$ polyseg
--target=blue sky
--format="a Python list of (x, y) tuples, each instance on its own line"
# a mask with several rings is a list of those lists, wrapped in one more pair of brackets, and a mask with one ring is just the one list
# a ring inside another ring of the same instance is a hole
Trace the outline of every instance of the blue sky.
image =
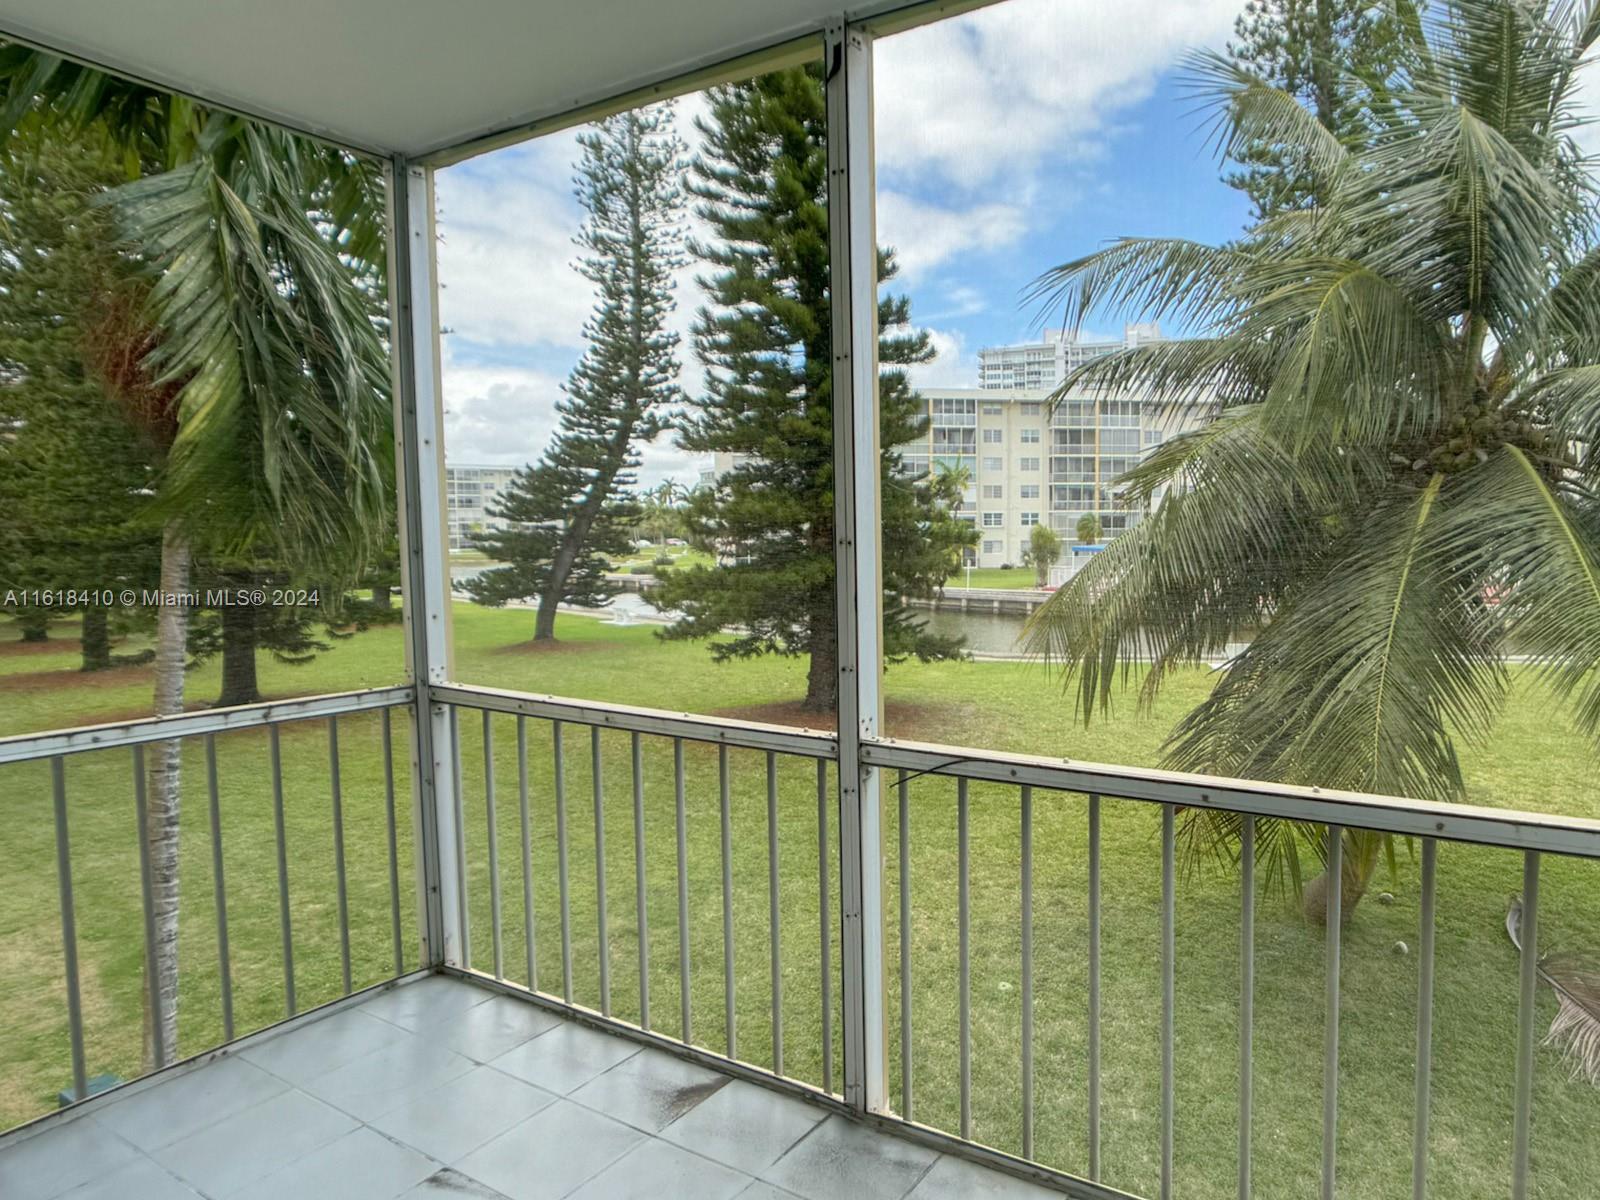
[[(992, 8), (879, 41), (876, 51), (879, 240), (897, 247), (905, 270), (896, 286), (911, 293), (913, 320), (928, 331), (940, 356), (915, 376), (923, 384), (975, 385), (977, 349), (1034, 335), (1040, 323), (1019, 301), (1019, 291), (1044, 268), (1127, 234), (1157, 234), (1221, 241), (1240, 230), (1247, 210), (1242, 196), (1222, 184), (1192, 99), (1183, 94), (1177, 66), (1189, 46), (1221, 46), (1241, 0), (1120, 0), (1008, 0)], [(574, 235), (582, 216), (571, 196), (574, 130), (481, 157), (441, 173), (438, 181), (447, 450), (451, 461), (519, 464), (537, 456), (550, 432), (559, 385), (582, 351), (581, 328), (593, 296), (571, 266)], [(670, 432), (644, 451), (643, 482), (693, 479), (702, 462), (675, 447)], [(682, 386), (693, 396), (701, 381), (686, 335), (700, 297), (692, 266), (679, 275), (674, 325), (684, 334)], [(704, 102), (687, 96), (677, 104), (679, 127), (693, 147), (692, 120)], [(1108, 314), (1091, 328), (1112, 333), (1138, 314)]]

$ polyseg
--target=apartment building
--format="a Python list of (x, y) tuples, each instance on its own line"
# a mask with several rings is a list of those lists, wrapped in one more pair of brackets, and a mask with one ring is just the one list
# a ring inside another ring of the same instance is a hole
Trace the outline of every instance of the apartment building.
[[(1048, 524), (1068, 547), (1075, 541), (1078, 521), (1088, 512), (1098, 516), (1105, 541), (1132, 527), (1142, 514), (1119, 503), (1115, 481), (1172, 434), (1199, 426), (1213, 414), (1207, 405), (1173, 415), (1162, 405), (1133, 396), (1110, 396), (1081, 389), (1052, 402), (1058, 384), (1070, 370), (1091, 358), (1161, 339), (1156, 324), (1127, 325), (1124, 340), (1083, 342), (1062, 336), (1037, 344), (980, 350), (980, 377), (986, 381), (976, 388), (919, 388), (930, 418), (926, 438), (900, 446), (904, 471), (913, 477), (933, 470), (962, 471), (966, 482), (958, 515), (974, 523), (981, 537), (969, 562), (976, 567), (1019, 566), (1035, 525)], [(736, 464), (738, 456), (718, 454), (701, 482), (710, 482)], [(1027, 386), (999, 386), (987, 380), (1022, 376), (1030, 381)]]
[(503, 528), (507, 523), (489, 515), (488, 508), (509, 485), (516, 471), (514, 467), (482, 465), (446, 465), (448, 541), (450, 551), (472, 549), (469, 534), (493, 528)]
[(1081, 334), (1065, 330), (1048, 330), (1040, 342), (986, 348), (979, 351), (979, 388), (989, 390), (1032, 389), (1053, 389), (1074, 369), (1091, 360), (1129, 347), (1162, 340), (1159, 323), (1127, 323), (1122, 339), (1086, 338)]

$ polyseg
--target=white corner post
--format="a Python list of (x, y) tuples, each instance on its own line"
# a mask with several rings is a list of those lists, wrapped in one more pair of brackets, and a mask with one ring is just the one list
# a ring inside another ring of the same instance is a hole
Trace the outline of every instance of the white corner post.
[(446, 707), (431, 703), (428, 685), (447, 683), (451, 677), (451, 593), (447, 552), (442, 394), (437, 307), (433, 171), (397, 156), (390, 163), (389, 287), (401, 541), (402, 584), (408, 674), (416, 689), (411, 742), (413, 803), (419, 916), (424, 966), (461, 965), (462, 961), (454, 750)]
[(884, 867), (881, 771), (860, 761), (861, 740), (878, 738), (882, 723), (881, 671), (882, 607), (877, 301), (871, 35), (840, 20), (825, 29), (828, 197), (830, 236), (837, 619), (839, 824), (841, 844), (842, 978), (845, 1101), (860, 1112), (886, 1112), (889, 1108), (883, 891)]

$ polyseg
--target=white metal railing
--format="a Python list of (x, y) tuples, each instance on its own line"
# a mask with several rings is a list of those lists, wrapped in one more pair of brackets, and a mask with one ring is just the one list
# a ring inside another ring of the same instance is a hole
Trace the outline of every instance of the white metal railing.
[(286, 724), (322, 720), (326, 725), (339, 951), (343, 994), (352, 993), (351, 934), (345, 855), (339, 724), (341, 716), (376, 712), (381, 715), (390, 920), (395, 978), (405, 974), (392, 735), (392, 711), (411, 706), (416, 694), (412, 687), (388, 687), (0, 738), (0, 766), (46, 761), (50, 764), (65, 997), (74, 1097), (80, 1101), (88, 1096), (66, 765), (71, 755), (127, 749), (130, 756), (129, 794), (135, 808), (141, 888), (145, 1003), (148, 1007), (155, 1070), (176, 1061), (176, 1048), (163, 1042), (164, 1005), (157, 959), (156, 909), (147, 810), (145, 749), (151, 744), (196, 739), (203, 740), (218, 955), (219, 1000), (223, 1045), (236, 1040), (229, 920), (216, 736), (247, 729), (264, 729), (268, 736), (285, 1017), (293, 1017), (298, 1011), (280, 729)]
[[(449, 683), (425, 688), (425, 706), (440, 710), (454, 776), (438, 793), (449, 799), (454, 837), (440, 882), (454, 891), (457, 958), (442, 964), (530, 992), (547, 1003), (749, 1073), (836, 1097), (832, 940), (838, 918), (829, 850), (844, 851), (838, 792), (829, 786), (828, 763), (838, 763), (839, 739), (827, 732)], [(1263, 817), (1301, 822), (1329, 830), (1329, 878), (1339, 878), (1342, 829), (1362, 829), (1419, 839), (1421, 867), (1414, 1145), (1415, 1195), (1425, 1195), (1432, 1058), (1434, 910), (1438, 843), (1450, 841), (1515, 850), (1523, 854), (1523, 911), (1512, 1169), (1514, 1178), (1528, 1178), (1541, 855), (1600, 858), (1600, 821), (1235, 780), (873, 737), (860, 741), (860, 768), (889, 782), (899, 826), (898, 896), (878, 899), (898, 906), (899, 962), (886, 964), (884, 930), (868, 929), (863, 944), (879, 972), (899, 970), (900, 1111), (874, 1110), (954, 1147), (1067, 1185), (1079, 1195), (1116, 1195), (1101, 1179), (1101, 810), (1104, 799), (1149, 803), (1159, 811), (1161, 875), (1161, 1195), (1171, 1194), (1173, 1169), (1175, 825), (1179, 809), (1212, 809), (1242, 816), (1240, 972), (1240, 1188), (1248, 1195), (1251, 1167), (1255, 821)], [(202, 738), (205, 743), (224, 1043), (235, 1038), (215, 737), (238, 729), (265, 729), (269, 738), (285, 1014), (298, 1011), (279, 731), (288, 722), (326, 721), (343, 991), (352, 991), (340, 786), (339, 719), (358, 712), (382, 714), (389, 899), (395, 978), (406, 973), (390, 723), (395, 708), (412, 708), (415, 691), (401, 686), (0, 739), (0, 763), (51, 762), (68, 1031), (77, 1097), (87, 1094), (64, 762), (72, 754), (126, 748), (131, 759), (130, 793), (142, 801), (144, 747), (171, 739)], [(1088, 854), (1087, 1160), (1080, 1164), (1036, 1164), (1034, 1142), (1033, 811), (1040, 791), (1082, 807)], [(1017, 1061), (1022, 1117), (1021, 1161), (973, 1145), (972, 1066), (970, 787), (974, 782), (1015, 787), (1020, 853), (1021, 1042)], [(946, 1135), (920, 1127), (912, 1038), (917, 983), (910, 902), (912, 879), (908, 784), (919, 777), (950, 780), (957, 836), (959, 1120)], [(821, 1077), (804, 1083), (785, 1078), (777, 765), (783, 758), (816, 764)], [(759, 1069), (741, 1058), (735, 1004), (734, 848), (730, 834), (730, 750), (765, 757), (771, 1060)], [(685, 743), (716, 746), (721, 881), (723, 1043), (714, 1053), (696, 1035), (690, 983), (690, 898), (686, 868)], [(642, 746), (647, 738), (671, 745), (680, 1005), (674, 1034), (664, 1034), (651, 1012)], [(613, 1012), (602, 734), (629, 738), (639, 1021), (622, 1021)], [(587, 1007), (575, 998), (567, 788), (563, 732), (589, 730), (599, 1004)], [(529, 721), (548, 731), (559, 892), (560, 985), (541, 986), (537, 968), (530, 792)], [(503, 929), (493, 721), (497, 715), (515, 721), (523, 919), (521, 931)], [(1333, 1192), (1338, 1127), (1340, 888), (1328, 888), (1322, 1168), (1325, 1195)], [(476, 915), (468, 892), (460, 734), (463, 711), (481, 719), (489, 905)], [(153, 944), (149, 857), (141, 825), (140, 856), (147, 961)], [(472, 921), (488, 915), (492, 963), (473, 966)], [(505, 945), (506, 934), (522, 939), (528, 978), (507, 980)], [(865, 1011), (842, 1007), (845, 1040), (871, 1041), (870, 1031), (850, 1029)], [(147, 998), (159, 1025), (161, 997), (153, 988)]]
[[(1091, 1184), (1101, 1180), (1101, 809), (1103, 797), (1159, 805), (1161, 824), (1161, 1032), (1160, 1197), (1173, 1195), (1176, 815), (1180, 809), (1211, 809), (1241, 815), (1239, 1196), (1251, 1195), (1255, 960), (1255, 838), (1257, 818), (1277, 818), (1325, 828), (1328, 880), (1342, 879), (1343, 831), (1359, 829), (1418, 839), (1422, 853), (1412, 1178), (1416, 1200), (1426, 1196), (1431, 1099), (1437, 844), (1448, 841), (1518, 850), (1522, 855), (1522, 911), (1511, 1170), (1516, 1194), (1524, 1194), (1529, 1182), (1540, 866), (1544, 853), (1600, 859), (1600, 821), (1213, 777), (880, 739), (861, 746), (862, 765), (896, 772), (900, 843), (899, 908), (903, 1118), (914, 1120), (911, 1039), (914, 988), (911, 935), (908, 781), (936, 775), (954, 781), (958, 847), (960, 1138), (971, 1137), (971, 1054), (969, 788), (973, 781), (1013, 785), (1017, 790), (1020, 831), (1021, 1041), (1019, 1052), (1023, 1158), (1033, 1155), (1033, 802), (1036, 789), (1082, 798), (1088, 837), (1088, 1156), (1082, 1172)], [(1321, 1196), (1333, 1200), (1337, 1179), (1342, 887), (1331, 885), (1326, 900)]]

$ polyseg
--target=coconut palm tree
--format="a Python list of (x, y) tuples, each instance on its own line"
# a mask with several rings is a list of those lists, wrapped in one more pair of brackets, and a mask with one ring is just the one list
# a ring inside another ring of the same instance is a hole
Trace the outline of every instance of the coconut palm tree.
[[(1594, 186), (1574, 141), (1574, 73), (1600, 31), (1600, 5), (1457, 0), (1419, 12), (1402, 3), (1403, 66), (1390, 80), (1362, 81), (1371, 125), (1357, 140), (1334, 135), (1298, 104), (1211, 54), (1193, 60), (1197, 79), (1215, 105), (1218, 141), (1225, 155), (1266, 143), (1309, 165), (1313, 205), (1262, 223), (1233, 245), (1134, 237), (1050, 270), (1035, 293), (1077, 325), (1088, 313), (1140, 308), (1197, 334), (1091, 361), (1063, 382), (1062, 391), (1101, 387), (1154, 397), (1165, 406), (1216, 405), (1219, 415), (1194, 433), (1171, 439), (1123, 479), (1130, 502), (1154, 509), (1092, 560), (1031, 622), (1029, 646), (1067, 671), (1083, 719), (1110, 703), (1124, 664), (1143, 660), (1139, 695), (1149, 701), (1176, 668), (1250, 640), (1166, 743), (1166, 762), (1177, 769), (1454, 801), (1465, 795), (1456, 746), (1486, 738), (1508, 687), (1502, 655), (1511, 641), (1531, 657), (1586, 736), (1600, 735), (1600, 455), (1600, 270)], [(1256, 842), (1264, 863), (1298, 887), (1305, 848), (1326, 861), (1326, 834), (1262, 821)], [(1345, 913), (1351, 912), (1384, 852), (1375, 835), (1345, 832)], [(1236, 853), (1237, 818), (1191, 812), (1185, 822), (1191, 848)], [(1324, 911), (1326, 881), (1305, 887), (1308, 912)]]
[[(91, 126), (121, 149), (131, 181), (104, 194), (128, 249), (148, 269), (137, 295), (107, 296), (101, 322), (90, 334), (102, 373), (134, 422), (163, 452), (150, 514), (162, 527), (161, 588), (170, 594), (186, 591), (194, 554), (229, 555), (260, 544), (322, 578), (346, 579), (393, 528), (393, 454), (388, 369), (382, 329), (383, 183), (379, 166), (306, 139), (19, 46), (0, 46), (0, 130), (40, 122), (68, 136)], [(159, 1031), (146, 1016), (145, 1063), (174, 1057), (177, 1037), (179, 742), (159, 743), (150, 758), (146, 810), (156, 921), (156, 981), (164, 1018)], [(162, 605), (157, 624), (155, 712), (161, 715), (182, 711), (187, 607)]]

